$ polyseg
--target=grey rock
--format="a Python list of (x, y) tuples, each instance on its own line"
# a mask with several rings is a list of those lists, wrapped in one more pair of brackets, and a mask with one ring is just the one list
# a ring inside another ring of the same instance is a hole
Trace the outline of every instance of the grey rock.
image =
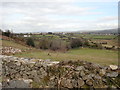
[(71, 81), (72, 80), (68, 79), (67, 78), (66, 83), (67, 88), (73, 88), (72, 85)]
[(84, 71), (81, 71), (80, 74), (80, 76), (84, 76), (85, 75)]
[(106, 74), (108, 75), (106, 76), (111, 77), (117, 77), (118, 76), (118, 72), (111, 72)]
[(96, 69), (99, 69), (101, 66), (98, 64), (92, 64), (92, 67)]
[(54, 88), (56, 84), (56, 82), (54, 80), (50, 80), (50, 82), (48, 82), (48, 85), (50, 88)]
[(47, 72), (42, 68), (41, 67), (39, 74), (41, 78), (42, 78), (46, 76), (47, 76)]
[(70, 79), (66, 79), (64, 78), (61, 80), (61, 84), (63, 87), (72, 88), (72, 83)]
[(33, 77), (33, 80), (38, 83), (40, 82), (40, 78), (38, 76), (34, 76), (36, 77)]
[(66, 79), (64, 77), (61, 81), (61, 83), (62, 87), (66, 87)]
[(78, 66), (75, 70), (80, 71), (86, 69), (82, 66)]
[(9, 86), (6, 88), (29, 88), (30, 87), (29, 83), (27, 83), (22, 80), (12, 80), (9, 82)]
[(29, 73), (33, 76), (37, 76), (37, 71), (35, 70), (33, 70)]
[(22, 64), (18, 61), (17, 60), (15, 64), (18, 66), (20, 66)]
[(0, 83), (0, 89), (2, 89), (2, 83)]
[(78, 81), (74, 79), (72, 79), (72, 86), (76, 88), (78, 87)]
[(92, 78), (96, 76), (95, 75), (94, 73), (90, 74), (89, 74)]
[(28, 84), (32, 83), (34, 81), (31, 79), (24, 79), (23, 81)]
[(101, 78), (99, 75), (95, 75), (95, 77), (94, 78), (98, 80), (102, 79)]
[(86, 75), (81, 77), (83, 78), (81, 79), (85, 80), (92, 79), (91, 75)]
[(82, 78), (78, 79), (78, 88), (79, 88), (85, 84), (83, 80), (81, 79)]
[(106, 70), (105, 69), (101, 69), (99, 73), (102, 77), (104, 75), (106, 74)]
[(109, 65), (109, 67), (113, 70), (119, 69), (118, 68), (118, 66), (116, 65)]
[(93, 85), (93, 80), (89, 79), (90, 80), (86, 80), (86, 84), (90, 86)]

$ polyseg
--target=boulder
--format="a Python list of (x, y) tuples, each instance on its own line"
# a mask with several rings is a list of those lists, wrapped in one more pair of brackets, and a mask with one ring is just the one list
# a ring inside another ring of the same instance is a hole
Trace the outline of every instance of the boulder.
[(109, 65), (109, 67), (113, 70), (119, 69), (118, 68), (118, 66), (116, 65)]
[(30, 84), (25, 82), (24, 80), (11, 80), (6, 88), (30, 88)]

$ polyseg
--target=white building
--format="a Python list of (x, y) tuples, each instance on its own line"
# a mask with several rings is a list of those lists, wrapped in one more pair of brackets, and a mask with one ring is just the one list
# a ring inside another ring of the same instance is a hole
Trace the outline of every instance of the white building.
[(31, 37), (31, 35), (24, 35), (24, 37)]

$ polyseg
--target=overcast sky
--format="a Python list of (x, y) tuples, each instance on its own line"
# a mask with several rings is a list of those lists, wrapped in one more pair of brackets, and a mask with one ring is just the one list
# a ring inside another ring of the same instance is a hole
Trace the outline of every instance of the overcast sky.
[(24, 2), (23, 0), (19, 0), (23, 2), (16, 2), (17, 0), (13, 2), (4, 0), (5, 1), (0, 2), (0, 16), (3, 18), (0, 18), (2, 22), (0, 22), (0, 28), (5, 30), (6, 29), (11, 29), (15, 32), (47, 32), (52, 31), (50, 32), (69, 31), (77, 31), (82, 30), (80, 31), (87, 30), (100, 30), (116, 28), (118, 27), (118, 4), (117, 0), (111, 0), (107, 2), (103, 2), (106, 0), (97, 0), (98, 2), (92, 1), (94, 0), (83, 2), (82, 2), (79, 0), (45, 0), (37, 2), (34, 1), (36, 0), (29, 0), (32, 2)]

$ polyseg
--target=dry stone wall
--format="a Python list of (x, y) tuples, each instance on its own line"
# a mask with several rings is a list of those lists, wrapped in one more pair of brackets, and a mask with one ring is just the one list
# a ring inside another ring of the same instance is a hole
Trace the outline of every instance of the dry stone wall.
[(22, 88), (85, 88), (89, 87), (98, 88), (106, 88), (110, 87), (115, 88), (119, 88), (119, 85), (117, 81), (120, 79), (119, 70), (118, 68), (114, 68), (114, 70), (113, 70), (109, 67), (101, 66), (101, 65), (88, 62), (84, 61), (64, 61), (60, 62), (48, 60), (35, 59), (25, 58), (21, 58), (10, 56), (1, 55), (0, 57), (2, 60), (2, 79), (3, 77), (2, 85), (3, 87)]

